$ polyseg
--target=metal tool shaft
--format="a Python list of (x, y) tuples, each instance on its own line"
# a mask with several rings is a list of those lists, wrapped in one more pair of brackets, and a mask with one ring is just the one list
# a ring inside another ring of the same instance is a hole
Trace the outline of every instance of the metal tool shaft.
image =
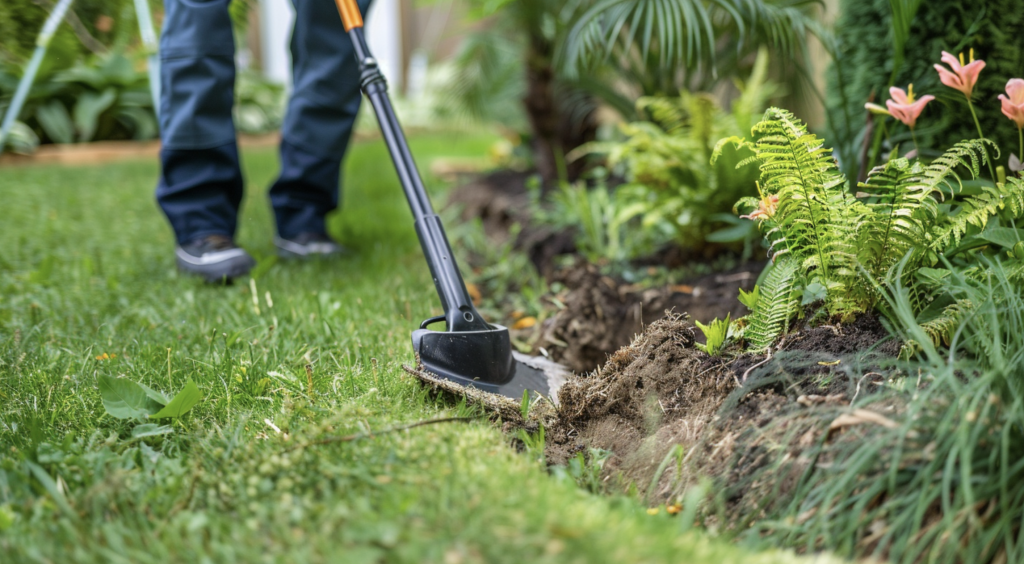
[(349, 34), (353, 42), (360, 69), (361, 88), (371, 104), (376, 115), (384, 141), (388, 149), (414, 218), (415, 228), (444, 310), (448, 331), (485, 331), (491, 329), (474, 307), (459, 270), (449, 242), (439, 217), (434, 211), (403, 132), (391, 103), (386, 82), (369, 50), (361, 25), (349, 28)]

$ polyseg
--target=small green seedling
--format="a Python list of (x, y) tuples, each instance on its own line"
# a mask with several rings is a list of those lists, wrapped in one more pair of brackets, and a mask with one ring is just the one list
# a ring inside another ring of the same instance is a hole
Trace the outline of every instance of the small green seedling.
[(524, 390), (523, 395), (521, 402), (521, 414), (523, 421), (527, 420), (529, 412), (530, 407), (530, 403), (529, 390)]
[(751, 292), (747, 292), (741, 288), (739, 290), (739, 295), (738, 300), (749, 310), (753, 311), (755, 308), (760, 296), (760, 287), (756, 284)]
[(731, 313), (723, 320), (716, 319), (707, 325), (705, 325), (696, 320), (695, 323), (705, 336), (706, 344), (696, 343), (698, 349), (712, 356), (717, 356), (725, 343), (729, 330)]

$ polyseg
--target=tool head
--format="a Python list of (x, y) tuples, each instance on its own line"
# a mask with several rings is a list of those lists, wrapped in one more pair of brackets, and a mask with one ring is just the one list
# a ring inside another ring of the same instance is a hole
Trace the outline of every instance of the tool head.
[(420, 329), (412, 333), (413, 346), (423, 367), (428, 371), (440, 377), (464, 386), (469, 386), (518, 400), (522, 398), (524, 391), (530, 391), (531, 398), (540, 395), (557, 402), (557, 391), (565, 381), (568, 373), (564, 368), (546, 359), (530, 357), (513, 351), (508, 329), (502, 326), (490, 325), (491, 329), (482, 331), (457, 331), (443, 332)]

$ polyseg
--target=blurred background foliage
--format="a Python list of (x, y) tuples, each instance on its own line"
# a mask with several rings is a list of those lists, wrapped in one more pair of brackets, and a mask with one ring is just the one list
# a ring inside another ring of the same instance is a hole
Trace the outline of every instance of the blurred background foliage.
[[(934, 68), (942, 51), (967, 56), (972, 47), (976, 57), (987, 62), (975, 88), (974, 103), (984, 134), (998, 143), (1002, 150), (1001, 162), (1005, 164), (1010, 154), (1016, 151), (1018, 141), (1015, 129), (1002, 114), (997, 96), (1003, 92), (1008, 79), (1024, 76), (1024, 11), (1017, 0), (929, 0), (840, 0), (840, 14), (834, 26), (837, 52), (827, 73), (826, 105), (832, 131), (829, 140), (835, 143), (848, 176), (856, 178), (866, 165), (859, 156), (868, 117), (863, 105), (868, 101), (884, 104), (890, 84), (903, 88), (912, 83), (916, 93), (934, 95), (938, 99), (926, 109), (919, 123), (918, 137), (922, 147), (945, 148), (960, 140), (978, 137), (963, 95), (942, 85)], [(894, 51), (894, 40), (900, 27), (907, 29), (900, 57)], [(893, 143), (909, 142), (909, 133), (903, 128), (892, 139)]]
[[(567, 158), (587, 142), (629, 142), (621, 123), (649, 121), (637, 105), (639, 98), (674, 100), (689, 94), (708, 96), (726, 113), (741, 94), (738, 84), (751, 74), (759, 49), (769, 54), (766, 78), (778, 86), (765, 103), (801, 109), (812, 129), (825, 130), (847, 175), (858, 178), (870, 164), (865, 147), (881, 142), (884, 149), (907, 140), (902, 128), (872, 129), (863, 103), (885, 101), (888, 86), (914, 83), (916, 92), (935, 94), (939, 99), (926, 110), (917, 133), (923, 147), (941, 147), (975, 135), (966, 105), (956, 92), (941, 86), (932, 67), (942, 49), (956, 53), (974, 48), (977, 56), (986, 60), (975, 99), (985, 133), (1002, 146), (1004, 163), (1017, 139), (999, 111), (996, 98), (1008, 78), (1024, 74), (1024, 15), (1013, 0), (981, 0), (969, 3), (945, 0), (724, 0), (417, 0), (417, 4), (452, 5), (461, 21), (459, 47), (451, 58), (430, 61), (436, 78), (430, 81), (430, 117), (438, 126), (465, 122), (498, 124), (523, 146), (546, 191), (578, 177), (601, 160)], [(54, 38), (14, 137), (27, 144), (115, 139), (149, 139), (157, 136), (152, 103), (145, 100), (145, 51), (140, 42), (132, 0), (77, 0)], [(6, 107), (54, 0), (4, 0), (0, 12), (0, 108)], [(242, 132), (274, 131), (283, 116), (284, 87), (267, 82), (257, 70), (240, 72), (236, 118)], [(240, 44), (246, 42), (247, 26), (258, 19), (258, 0), (233, 0), (231, 10)], [(149, 1), (159, 24), (162, 2)]]
[(772, 75), (791, 83), (807, 82), (813, 73), (807, 61), (807, 40), (811, 35), (830, 42), (831, 35), (818, 21), (822, 3), (816, 0), (571, 0), (565, 3), (548, 0), (486, 0), (468, 13), (481, 24), (468, 35), (456, 60), (445, 106), (451, 114), (528, 126), (535, 165), (546, 186), (575, 177), (583, 168), (564, 164), (565, 154), (595, 138), (599, 122), (637, 119), (636, 100), (642, 96), (678, 97), (682, 92), (713, 92), (725, 107), (739, 93), (733, 82), (749, 75), (759, 48), (772, 49)]
[[(10, 140), (11, 148), (19, 152), (31, 152), (39, 143), (69, 143), (108, 140), (145, 140), (158, 138), (159, 129), (149, 86), (145, 48), (141, 42), (133, 0), (76, 0), (52, 39)], [(39, 31), (55, 4), (54, 0), (5, 0), (0, 6), (0, 106), (0, 114), (6, 110), (27, 62), (35, 47)], [(242, 133), (262, 133), (276, 130), (283, 121), (285, 92), (283, 86), (265, 80), (259, 72), (241, 69), (236, 87), (235, 124)], [(230, 5), (236, 28), (236, 38), (242, 41), (256, 0), (234, 0)], [(156, 14), (162, 13), (162, 2), (150, 0), (151, 10)]]

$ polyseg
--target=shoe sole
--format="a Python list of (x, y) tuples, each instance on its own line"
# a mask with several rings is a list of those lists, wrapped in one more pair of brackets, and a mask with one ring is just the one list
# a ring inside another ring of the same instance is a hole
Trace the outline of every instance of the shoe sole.
[(203, 278), (205, 282), (213, 284), (228, 283), (234, 279), (247, 275), (255, 265), (254, 258), (243, 252), (225, 260), (206, 264), (198, 264), (189, 262), (181, 258), (181, 256), (176, 256), (176, 262), (178, 270), (185, 273)]

